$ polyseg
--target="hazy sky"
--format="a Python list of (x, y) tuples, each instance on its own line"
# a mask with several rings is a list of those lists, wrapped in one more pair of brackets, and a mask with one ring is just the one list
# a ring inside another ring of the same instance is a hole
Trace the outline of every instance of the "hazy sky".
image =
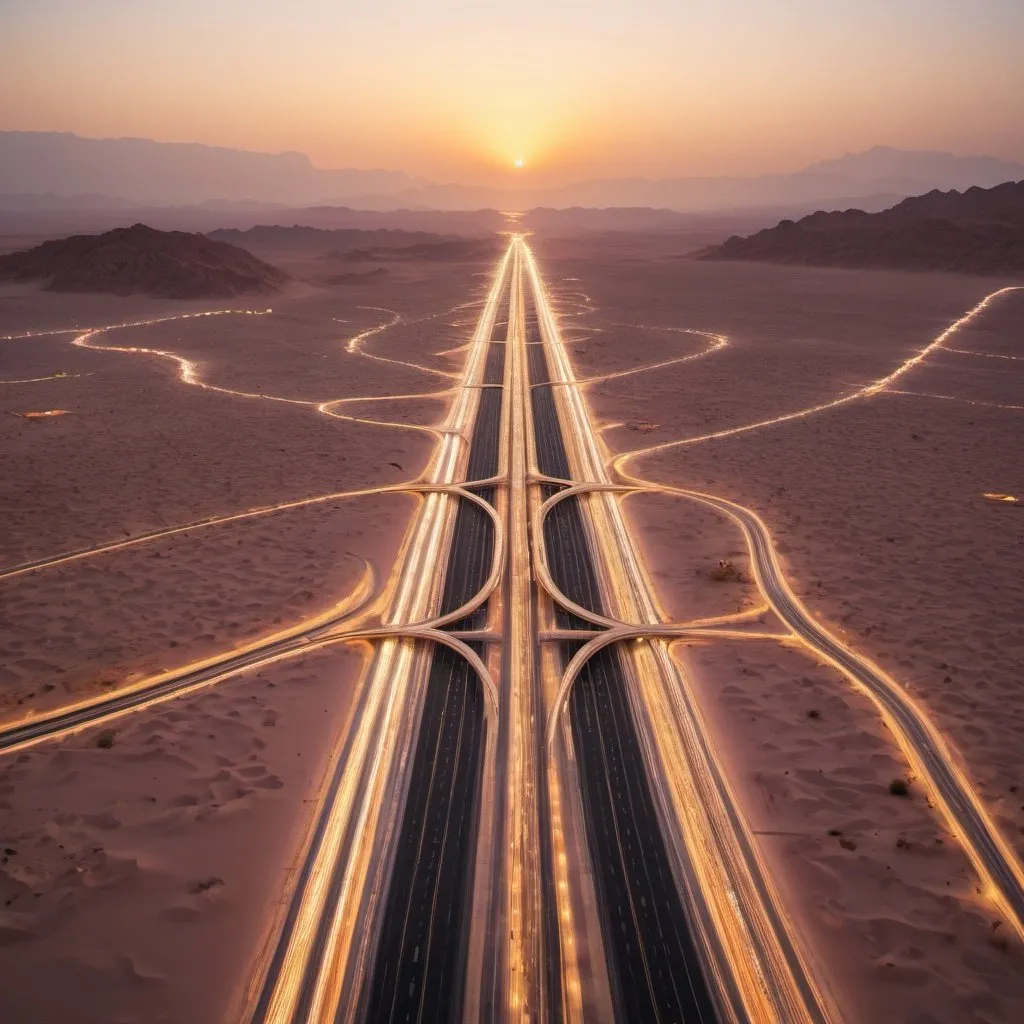
[(0, 128), (73, 131), (90, 136), (129, 135), (276, 151), (305, 150), (319, 166), (389, 167), (444, 180), (548, 184), (580, 177), (746, 173), (783, 170), (880, 143), (1024, 159), (1024, 0), (527, 0), (492, 2), (422, 0), (0, 0)]

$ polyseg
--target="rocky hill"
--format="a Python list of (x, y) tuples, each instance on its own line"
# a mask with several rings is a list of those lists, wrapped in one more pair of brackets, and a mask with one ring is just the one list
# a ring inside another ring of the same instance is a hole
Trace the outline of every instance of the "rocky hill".
[(907, 199), (883, 212), (871, 214), (858, 210), (814, 213), (797, 221), (784, 220), (776, 226), (746, 237), (733, 236), (721, 245), (702, 253), (699, 258), (713, 260), (740, 260), (852, 268), (880, 268), (943, 271), (991, 275), (1024, 272), (1024, 181), (1004, 183), (989, 189), (971, 188), (965, 191), (933, 192)]
[(289, 277), (241, 248), (197, 234), (159, 231), (141, 224), (96, 235), (78, 235), (41, 244), (35, 248), (0, 256), (0, 280), (25, 282), (43, 281), (47, 290), (62, 292), (95, 292), (121, 295), (142, 294), (171, 299), (224, 298), (246, 293), (276, 293)]

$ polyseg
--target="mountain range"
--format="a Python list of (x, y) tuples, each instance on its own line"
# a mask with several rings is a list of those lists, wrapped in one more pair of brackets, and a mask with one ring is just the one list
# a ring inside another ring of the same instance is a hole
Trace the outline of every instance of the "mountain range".
[(854, 209), (838, 212), (816, 212), (797, 221), (788, 220), (744, 238), (736, 236), (700, 255), (702, 259), (755, 261), (833, 267), (932, 270), (991, 275), (1016, 274), (1024, 271), (1024, 181), (1004, 183), (989, 189), (974, 187), (961, 191), (935, 191), (902, 201), (889, 210), (873, 214)]
[(684, 212), (767, 209), (798, 215), (814, 209), (839, 209), (853, 205), (878, 211), (905, 197), (930, 191), (992, 186), (1024, 177), (1024, 165), (986, 156), (971, 157), (939, 152), (900, 150), (882, 146), (815, 164), (793, 173), (740, 177), (623, 178), (582, 181), (555, 188), (511, 190), (432, 182), (391, 170), (320, 169), (303, 153), (270, 154), (196, 144), (156, 142), (142, 138), (90, 139), (67, 133), (0, 131), (0, 211), (19, 212), (122, 210), (196, 205), (212, 212), (241, 214), (293, 207), (342, 205), (357, 210), (445, 210), (454, 211), (586, 207), (651, 207)]

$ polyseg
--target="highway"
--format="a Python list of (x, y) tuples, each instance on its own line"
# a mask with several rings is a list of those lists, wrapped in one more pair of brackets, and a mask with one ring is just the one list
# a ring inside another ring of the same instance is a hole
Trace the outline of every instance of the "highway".
[[(608, 647), (587, 663), (574, 687), (570, 704), (570, 717), (582, 789), (584, 815), (602, 915), (603, 935), (617, 1019), (633, 1021), (713, 1021), (718, 1019), (673, 876), (650, 791), (631, 710), (625, 696), (627, 680), (617, 651)], [(573, 496), (557, 504), (545, 520), (543, 540), (554, 580), (560, 591), (589, 611), (602, 615), (604, 608), (578, 497)], [(571, 479), (571, 470), (554, 399), (554, 390), (532, 302), (525, 318), (538, 470), (550, 478)], [(556, 606), (556, 620), (562, 629), (586, 630), (590, 623)], [(583, 644), (576, 642), (561, 643), (563, 668)], [(557, 488), (545, 483), (540, 494), (548, 498)]]
[[(636, 945), (616, 951), (609, 924), (619, 916), (612, 904), (646, 909), (640, 886), (670, 881), (682, 910), (669, 913), (674, 922), (685, 921), (695, 956), (680, 933), (673, 943), (679, 951), (672, 970), (687, 962), (689, 983), (670, 993), (650, 973), (639, 987), (657, 1019), (680, 1019), (682, 1000), (694, 999), (689, 1011), (724, 1020), (827, 1021), (836, 1014), (798, 942), (712, 748), (687, 681), (662, 637), (690, 633), (694, 624), (665, 624), (657, 609), (652, 582), (623, 517), (615, 491), (639, 485), (614, 481), (566, 352), (533, 252), (522, 242), (551, 387), (535, 387), (535, 403), (543, 410), (551, 391), (565, 451), (536, 469), (542, 484), (575, 483), (564, 501), (552, 498), (535, 511), (535, 530), (549, 541), (538, 550), (536, 570), (553, 603), (572, 612), (575, 619), (557, 615), (547, 635), (558, 644), (568, 624), (590, 645), (578, 654), (584, 665), (560, 663), (564, 674), (547, 700), (550, 803), (559, 813), (555, 843), (576, 864), (591, 859), (595, 866), (591, 892), (580, 872), (562, 872), (558, 885), (569, 890), (559, 908), (566, 948), (578, 951), (575, 959), (565, 956), (566, 993), (578, 985), (586, 994), (601, 987), (599, 943), (586, 908), (597, 899), (613, 1017), (630, 1020), (622, 1000), (636, 997), (638, 964), (658, 964), (667, 918), (652, 926), (633, 914)], [(654, 852), (636, 875), (627, 846), (631, 835), (643, 835)], [(606, 820), (610, 809), (617, 820), (615, 843), (594, 854), (600, 840), (590, 824)], [(616, 695), (588, 700), (587, 679), (596, 688), (622, 667)], [(581, 531), (588, 542), (601, 603), (584, 564), (565, 549), (584, 550), (576, 539)], [(593, 1016), (584, 999), (571, 1008), (575, 1017)], [(605, 778), (603, 794), (588, 779)], [(638, 814), (636, 832), (622, 825)], [(733, 628), (729, 637), (748, 635)], [(667, 857), (660, 865), (659, 845)]]
[(461, 1005), (472, 891), (471, 878), (482, 808), (481, 781), (493, 760), (496, 707), (465, 658), (448, 654), (445, 649), (403, 639), (417, 623), (449, 625), (453, 644), (487, 612), (474, 612), (470, 623), (450, 620), (495, 574), (486, 572), (489, 548), (502, 546), (491, 515), (476, 515), (466, 497), (454, 501), (444, 492), (459, 481), (486, 481), (495, 470), (501, 390), (483, 387), (486, 365), (496, 366), (491, 340), (507, 303), (510, 253), (498, 266), (469, 350), (464, 371), (427, 476), (424, 499), (394, 572), (389, 605), (381, 619), (379, 644), (362, 683), (352, 732), (341, 743), (282, 918), (275, 924), (258, 963), (253, 983), (250, 1021), (455, 1019)]
[[(383, 929), (369, 986), (368, 1021), (460, 1020), (462, 1000), (460, 984), (467, 949), (473, 852), (477, 832), (485, 734), (483, 691), (467, 661), (444, 647), (433, 656), (397, 851), (393, 865)], [(461, 607), (484, 587), (492, 560), (495, 537), (492, 521), (477, 505), (460, 498), (450, 545), (440, 613), (444, 617)], [(507, 297), (502, 304), (485, 360), (482, 383), (500, 385), (481, 389), (465, 472), (467, 482), (492, 478), (498, 473), (505, 344), (496, 336), (507, 319)], [(463, 632), (483, 629), (487, 619), (487, 603), (445, 628)], [(493, 502), (494, 486), (476, 488), (483, 499)]]
[[(256, 1024), (484, 1020), (826, 1023), (838, 1019), (813, 952), (800, 943), (710, 740), (689, 682), (670, 645), (679, 639), (782, 640), (827, 660), (873, 699), (934, 802), (969, 854), (987, 894), (1021, 932), (1024, 873), (923, 708), (878, 667), (848, 649), (810, 614), (785, 580), (767, 527), (755, 513), (723, 498), (648, 481), (626, 471), (632, 452), (610, 458), (601, 443), (563, 343), (542, 273), (524, 235), (513, 235), (495, 271), (443, 424), (426, 428), (438, 440), (421, 480), (361, 493), (412, 492), (420, 501), (392, 573), (382, 581), (370, 566), (352, 592), (328, 611), (239, 649), (142, 681), (132, 688), (0, 727), (0, 753), (13, 751), (111, 720), (268, 664), (338, 642), (370, 645), (349, 731), (338, 740), (278, 911), (268, 925), (247, 991), (245, 1019)], [(745, 534), (758, 587), (788, 632), (759, 632), (740, 616), (666, 623), (646, 565), (619, 505), (622, 492), (653, 491), (703, 503), (733, 518)], [(141, 536), (10, 568), (11, 576), (143, 542)], [(221, 517), (223, 523), (343, 496), (339, 493)], [(148, 539), (199, 528), (199, 523), (154, 532)]]

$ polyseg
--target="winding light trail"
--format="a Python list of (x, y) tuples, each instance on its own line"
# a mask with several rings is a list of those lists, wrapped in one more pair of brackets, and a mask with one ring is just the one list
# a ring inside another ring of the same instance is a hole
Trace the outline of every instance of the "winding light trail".
[[(1024, 868), (1012, 847), (1008, 844), (962, 770), (952, 750), (925, 710), (898, 682), (865, 657), (854, 653), (817, 621), (791, 589), (781, 569), (767, 526), (755, 512), (727, 499), (646, 479), (628, 472), (625, 466), (640, 456), (714, 438), (729, 436), (829, 409), (875, 393), (914, 394), (890, 387), (1000, 298), (1024, 287), (1010, 286), (989, 293), (915, 355), (902, 362), (891, 374), (845, 397), (803, 411), (741, 427), (619, 454), (608, 459), (608, 465), (626, 484), (664, 494), (681, 496), (707, 505), (731, 517), (744, 533), (758, 587), (775, 613), (793, 632), (793, 636), (810, 653), (835, 667), (874, 703), (903, 753), (922, 782), (949, 831), (957, 837), (983, 883), (983, 892), (1009, 921), (1019, 936), (1024, 937)], [(964, 399), (952, 399), (978, 405), (995, 405)], [(953, 396), (920, 395), (946, 399)]]
[(61, 379), (70, 379), (83, 376), (79, 374), (55, 373), (43, 377), (9, 380), (0, 380), (0, 385), (22, 384), (38, 382), (51, 381)]
[(408, 492), (415, 489), (415, 485), (398, 484), (352, 491), (334, 492), (220, 516), (215, 516), (176, 526), (152, 531), (121, 540), (109, 542), (14, 565), (0, 570), (0, 580), (9, 579), (37, 570), (42, 570), (128, 548), (144, 543), (208, 527), (251, 519), (289, 510), (332, 501), (380, 494)]
[(1001, 409), (1009, 411), (1024, 411), (1024, 405), (1017, 405), (1000, 403), (962, 397), (915, 391), (893, 389), (889, 388), (886, 393), (895, 395), (935, 399), (945, 401), (949, 401), (981, 407)]
[(574, 478), (571, 487), (552, 496), (536, 513), (538, 524), (560, 500), (592, 491), (583, 502), (595, 548), (602, 589), (608, 596), (618, 620), (583, 609), (555, 586), (543, 553), (534, 564), (538, 582), (559, 605), (612, 634), (611, 638), (598, 637), (568, 666), (548, 707), (547, 733), (553, 806), (572, 809), (574, 797), (561, 781), (573, 778), (572, 730), (561, 712), (576, 675), (592, 654), (613, 642), (629, 667), (625, 679), (640, 741), (671, 863), (707, 977), (725, 1019), (790, 1022), (833, 1020), (835, 1011), (808, 967), (805, 951), (798, 946), (752, 834), (741, 817), (680, 668), (670, 652), (670, 642), (681, 635), (747, 637), (743, 630), (686, 627), (661, 622), (650, 577), (625, 523), (616, 493), (637, 488), (631, 480), (618, 485), (607, 473), (605, 457), (566, 351), (531, 249), (520, 240), (552, 379), (564, 385), (554, 390)]
[(685, 363), (704, 358), (720, 350), (729, 344), (728, 338), (723, 335), (690, 329), (669, 327), (662, 328), (623, 324), (618, 326), (622, 326), (650, 330), (663, 330), (705, 337), (712, 343), (699, 352), (633, 368), (579, 379), (571, 382), (557, 381), (551, 382), (558, 385), (582, 386), (638, 374), (673, 365)]
[(897, 681), (869, 659), (850, 650), (824, 626), (820, 624), (793, 591), (783, 573), (768, 528), (756, 513), (732, 501), (707, 494), (630, 477), (638, 485), (645, 483), (654, 491), (692, 499), (727, 515), (740, 527), (746, 540), (757, 585), (773, 609), (810, 654), (831, 664), (873, 702), (951, 833), (956, 836), (982, 880), (984, 894), (993, 901), (1019, 935), (1024, 938), (1024, 869), (971, 785), (947, 741), (932, 722), (926, 710)]
[(679, 447), (732, 436), (807, 417), (883, 392), (928, 357), (930, 353), (944, 346), (946, 341), (984, 312), (998, 299), (1013, 292), (1024, 290), (1024, 286), (1008, 286), (996, 290), (986, 295), (958, 319), (952, 323), (921, 350), (907, 359), (888, 375), (847, 395), (797, 411), (747, 424), (625, 452), (616, 456), (612, 463), (614, 470), (621, 471), (633, 458)]
[[(400, 365), (420, 371), (458, 381), (460, 375), (407, 361), (382, 356), (365, 350), (365, 343), (371, 338), (403, 322), (405, 318), (398, 312), (383, 307), (363, 306), (357, 308), (370, 309), (390, 314), (391, 319), (373, 328), (368, 329), (350, 338), (345, 347), (348, 353), (357, 354), (379, 362)], [(435, 314), (412, 323), (425, 321), (446, 314)]]
[[(103, 328), (80, 333), (71, 344), (75, 346), (94, 350), (130, 354), (143, 354), (169, 360), (178, 366), (178, 378), (182, 383), (229, 396), (268, 401), (309, 408), (321, 414), (337, 419), (383, 427), (425, 433), (437, 438), (440, 432), (432, 426), (351, 416), (335, 411), (333, 407), (351, 401), (358, 400), (358, 396), (324, 401), (288, 398), (259, 392), (251, 392), (214, 385), (203, 380), (197, 362), (167, 350), (140, 346), (119, 346), (99, 343), (92, 339), (114, 328)], [(396, 321), (392, 321), (357, 336), (364, 338), (389, 327)], [(355, 347), (352, 351), (369, 358), (380, 358)], [(198, 314), (188, 314), (179, 319), (193, 319)], [(426, 369), (412, 364), (405, 364), (415, 369)], [(222, 311), (220, 315), (235, 311)], [(268, 311), (255, 315), (267, 315)], [(394, 360), (384, 360), (390, 362), (401, 362)]]

